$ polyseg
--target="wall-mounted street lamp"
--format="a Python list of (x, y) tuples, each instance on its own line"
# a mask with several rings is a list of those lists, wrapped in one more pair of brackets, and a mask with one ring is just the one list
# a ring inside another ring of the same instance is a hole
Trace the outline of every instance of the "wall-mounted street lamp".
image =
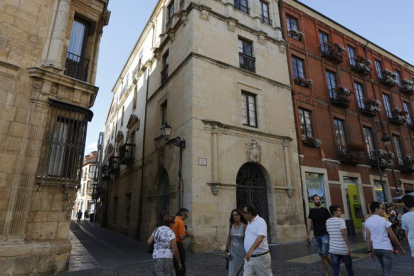
[(179, 195), (178, 204), (178, 209), (182, 208), (183, 206), (183, 188), (182, 167), (182, 158), (183, 150), (185, 147), (185, 140), (182, 138), (178, 136), (172, 139), (168, 139), (171, 133), (172, 128), (167, 124), (169, 123), (165, 122), (161, 129), (162, 136), (166, 139), (167, 143), (168, 144), (172, 144), (180, 148), (179, 166), (178, 175), (179, 179), (178, 190), (178, 197)]
[(161, 131), (162, 135), (166, 140), (167, 138), (167, 144), (171, 144), (171, 143), (180, 148), (185, 148), (185, 140), (182, 138), (178, 136), (178, 137), (172, 139), (168, 139), (171, 133), (172, 128), (168, 124), (166, 121), (165, 124), (161, 127)]

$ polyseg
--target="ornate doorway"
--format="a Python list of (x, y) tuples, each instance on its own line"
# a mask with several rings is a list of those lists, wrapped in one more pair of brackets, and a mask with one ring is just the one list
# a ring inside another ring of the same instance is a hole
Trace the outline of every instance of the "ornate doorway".
[(265, 220), (267, 224), (268, 234), (268, 241), (270, 244), (270, 233), (269, 212), (268, 207), (267, 188), (266, 181), (262, 173), (256, 165), (252, 163), (246, 163), (240, 168), (238, 172), (236, 181), (237, 185), (236, 191), (237, 203), (237, 208), (241, 210), (247, 204), (252, 204), (256, 209), (261, 217)]
[(165, 215), (170, 213), (170, 198), (169, 194), (170, 186), (168, 174), (166, 170), (164, 170), (161, 174), (158, 186), (157, 201), (157, 224), (158, 226), (163, 224), (163, 218)]

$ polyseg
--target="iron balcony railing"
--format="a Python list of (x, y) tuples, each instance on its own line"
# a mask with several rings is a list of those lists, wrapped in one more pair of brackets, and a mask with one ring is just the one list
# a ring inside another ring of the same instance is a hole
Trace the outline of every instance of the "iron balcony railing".
[(132, 161), (134, 160), (135, 154), (135, 144), (125, 144), (120, 147), (120, 164), (127, 164)]
[(243, 53), (239, 53), (239, 56), (240, 68), (251, 71), (251, 72), (255, 72), (255, 58), (244, 54)]
[(66, 68), (64, 74), (67, 76), (83, 81), (87, 81), (87, 76), (89, 68), (89, 60), (87, 59), (72, 53), (68, 52), (67, 54), (66, 63)]
[(167, 64), (161, 72), (161, 83), (163, 83), (167, 80), (168, 76), (168, 66)]
[(235, 8), (247, 14), (249, 14), (249, 10), (251, 10), (247, 7), (249, 6), (245, 6), (243, 5), (239, 2), (235, 2), (234, 4), (234, 8)]
[(264, 15), (261, 15), (261, 21), (266, 24), (271, 25), (272, 25), (272, 20)]

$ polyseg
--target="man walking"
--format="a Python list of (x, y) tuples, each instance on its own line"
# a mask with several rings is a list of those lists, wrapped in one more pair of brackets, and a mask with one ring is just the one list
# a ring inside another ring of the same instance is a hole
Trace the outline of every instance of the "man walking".
[(176, 237), (177, 246), (179, 253), (182, 267), (179, 270), (178, 264), (174, 258), (174, 266), (176, 274), (176, 276), (186, 276), (185, 251), (183, 243), (185, 239), (191, 235), (190, 233), (186, 231), (185, 225), (184, 221), (189, 217), (189, 210), (185, 208), (181, 208), (177, 214), (175, 218), (175, 222), (171, 228), (174, 232)]
[(267, 237), (267, 225), (264, 219), (259, 216), (254, 206), (248, 204), (243, 210), (244, 215), (248, 223), (245, 233), (244, 246), (246, 252), (245, 256), (244, 271), (243, 276), (251, 276), (255, 275), (260, 276), (267, 276), (272, 275), (271, 266), (271, 258), (269, 252)]
[(405, 255), (405, 252), (398, 240), (395, 236), (391, 228), (392, 223), (388, 221), (382, 217), (384, 212), (384, 206), (377, 202), (372, 202), (370, 205), (370, 209), (373, 215), (367, 219), (366, 223), (367, 233), (367, 240), (368, 252), (371, 259), (375, 261), (375, 256), (377, 257), (381, 265), (384, 276), (392, 275), (393, 259), (393, 249), (389, 236), (398, 248), (399, 246), (402, 254)]
[(326, 276), (329, 276), (328, 264), (332, 266), (332, 261), (329, 255), (329, 238), (328, 233), (326, 229), (326, 221), (332, 216), (327, 209), (321, 206), (321, 197), (315, 194), (312, 198), (315, 207), (310, 210), (308, 218), (307, 231), (307, 241), (310, 242), (310, 232), (313, 227), (314, 233), (314, 243), (318, 250), (319, 255), (321, 258), (322, 265)]
[(411, 252), (411, 256), (414, 257), (414, 197), (410, 195), (405, 195), (402, 199), (405, 205), (409, 210), (409, 212), (405, 213), (402, 217), (402, 229), (405, 230), (405, 234), (408, 240), (410, 246)]
[(348, 239), (346, 227), (345, 220), (341, 218), (342, 209), (337, 205), (333, 205), (329, 207), (330, 214), (331, 212), (333, 218), (329, 218), (326, 222), (326, 227), (329, 234), (329, 252), (331, 256), (333, 265), (333, 276), (340, 276), (340, 265), (342, 259), (347, 269), (349, 276), (354, 276), (355, 274), (352, 265), (352, 260), (350, 254), (350, 247)]
[(82, 221), (81, 220), (83, 214), (81, 210), (79, 210), (77, 214), (77, 222), (78, 224)]

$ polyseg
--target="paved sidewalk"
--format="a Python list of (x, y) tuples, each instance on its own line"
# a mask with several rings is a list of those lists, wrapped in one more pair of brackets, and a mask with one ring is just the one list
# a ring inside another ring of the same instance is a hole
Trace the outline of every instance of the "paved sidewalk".
[[(86, 257), (87, 262), (83, 265), (80, 256), (71, 257), (71, 270), (60, 275), (74, 276), (87, 275), (100, 275), (104, 276), (121, 275), (127, 276), (132, 275), (151, 275), (151, 255), (146, 252), (146, 244), (100, 227), (96, 224), (83, 220), (79, 226), (75, 223), (71, 223), (71, 230), (75, 238), (74, 243), (78, 241), (83, 245), (77, 244), (73, 252), (87, 256), (88, 251), (92, 258)], [(323, 275), (320, 259), (314, 246), (307, 247), (305, 242), (283, 245), (270, 245), (270, 251), (272, 258), (272, 270), (275, 275), (310, 276)], [(187, 253), (187, 276), (227, 276), (223, 251), (195, 254)], [(366, 247), (360, 236), (350, 237), (352, 245), (352, 255), (354, 267), (357, 275), (372, 276), (378, 276), (382, 275), (378, 261), (372, 261), (367, 258)], [(410, 257), (408, 246), (406, 246), (407, 256), (395, 255), (394, 264), (394, 276), (414, 276), (414, 258)], [(85, 270), (72, 270), (84, 266), (100, 264), (101, 265)], [(341, 266), (341, 275), (347, 275), (345, 267)]]
[(90, 269), (101, 266), (100, 265), (100, 263), (96, 261), (96, 260), (83, 245), (79, 239), (71, 232), (69, 234), (69, 238), (72, 244), (72, 249), (69, 264), (69, 271), (78, 271)]

